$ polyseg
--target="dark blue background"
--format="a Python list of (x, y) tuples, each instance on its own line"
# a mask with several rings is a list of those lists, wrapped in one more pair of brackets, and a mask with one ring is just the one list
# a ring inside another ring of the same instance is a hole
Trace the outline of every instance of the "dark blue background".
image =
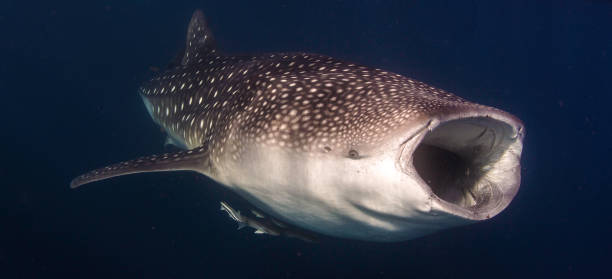
[[(0, 104), (2, 157), (0, 199), (0, 278), (288, 278), (396, 278), (451, 277), (456, 278), (545, 277), (600, 278), (609, 273), (612, 225), (610, 216), (611, 170), (610, 106), (612, 99), (612, 3), (608, 1), (542, 1), (526, 0), (492, 1), (420, 1), (165, 1), (42, 1), (25, 3), (10, 1), (0, 3)], [(204, 10), (220, 47), (230, 53), (285, 51), (317, 52), (408, 75), (471, 100), (505, 109), (521, 118), (526, 124), (522, 188), (513, 203), (500, 215), (488, 221), (401, 243), (375, 243), (330, 239), (316, 245), (295, 240), (253, 235), (249, 230), (235, 231), (235, 224), (218, 210), (218, 201), (233, 195), (204, 177), (189, 173), (135, 175), (111, 180), (72, 191), (68, 187), (69, 180), (84, 171), (116, 161), (164, 151), (162, 134), (149, 118), (136, 92), (138, 84), (152, 75), (151, 67), (163, 68), (183, 44), (188, 21), (195, 8)]]

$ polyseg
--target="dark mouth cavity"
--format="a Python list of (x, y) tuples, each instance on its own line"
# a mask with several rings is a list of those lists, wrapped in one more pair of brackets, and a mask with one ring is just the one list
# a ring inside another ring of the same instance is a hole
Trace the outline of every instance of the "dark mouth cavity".
[(474, 117), (448, 121), (441, 124), (425, 136), (413, 154), (413, 164), (417, 172), (430, 187), (433, 193), (442, 200), (455, 205), (475, 212), (484, 211), (497, 205), (503, 197), (499, 187), (488, 179), (487, 174), (513, 141), (507, 136), (512, 130), (511, 126), (503, 122), (486, 117)]

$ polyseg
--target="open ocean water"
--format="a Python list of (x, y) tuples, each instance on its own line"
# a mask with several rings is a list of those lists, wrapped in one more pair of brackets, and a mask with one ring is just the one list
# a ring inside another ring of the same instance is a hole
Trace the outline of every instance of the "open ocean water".
[[(610, 278), (611, 241), (612, 143), (610, 124), (612, 101), (612, 1), (528, 0), (496, 1), (99, 1), (5, 1), (0, 2), (0, 109), (2, 152), (0, 175), (0, 278)], [(131, 175), (73, 190), (67, 186), (72, 178), (86, 171), (118, 161), (166, 151), (164, 134), (150, 119), (136, 91), (141, 83), (165, 68), (183, 44), (189, 19), (196, 8), (204, 11), (220, 48), (229, 53), (258, 53), (282, 51), (302, 51), (319, 53), (402, 74), (454, 93), (469, 100), (507, 110), (523, 120), (526, 130), (522, 160), (522, 182), (520, 191), (508, 208), (491, 220), (446, 230), (410, 241), (382, 243), (326, 238), (319, 243), (255, 234), (250, 229), (236, 230), (236, 224), (219, 210), (219, 200), (236, 200), (236, 195), (205, 177), (190, 172)]]

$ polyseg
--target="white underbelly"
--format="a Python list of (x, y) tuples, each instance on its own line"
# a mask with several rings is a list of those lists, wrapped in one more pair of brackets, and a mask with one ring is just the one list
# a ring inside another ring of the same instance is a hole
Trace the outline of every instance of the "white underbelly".
[(294, 153), (271, 147), (254, 148), (238, 161), (232, 161), (220, 166), (218, 180), (232, 188), (256, 206), (279, 219), (316, 232), (334, 236), (370, 240), (388, 241), (413, 238), (433, 231), (430, 224), (415, 222), (415, 218), (431, 218), (431, 205), (428, 195), (418, 187), (410, 187), (409, 178), (395, 169), (395, 163), (375, 157), (356, 160), (325, 154), (308, 155), (301, 153)]

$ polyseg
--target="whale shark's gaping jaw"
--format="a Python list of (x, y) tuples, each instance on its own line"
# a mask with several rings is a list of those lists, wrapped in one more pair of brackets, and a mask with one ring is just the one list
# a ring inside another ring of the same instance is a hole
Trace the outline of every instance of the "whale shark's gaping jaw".
[(171, 143), (187, 150), (167, 154), (147, 156), (98, 169), (75, 178), (71, 183), (72, 187), (116, 176), (142, 172), (187, 170), (206, 175), (242, 196), (273, 220), (294, 225), (283, 226), (244, 216), (235, 220), (274, 234), (300, 236), (310, 235), (289, 230), (297, 227), (332, 236), (377, 241), (396, 241), (414, 238), (442, 229), (493, 217), (507, 207), (518, 191), (520, 180), (520, 159), (524, 129), (519, 119), (504, 111), (470, 102), (448, 92), (400, 75), (317, 54), (301, 53), (278, 53), (247, 56), (229, 56), (218, 51), (202, 13), (196, 10), (189, 25), (185, 50), (178, 64), (142, 85), (139, 92), (152, 119), (165, 130)]
[(417, 176), (422, 188), (432, 196), (434, 208), (470, 220), (481, 220), (491, 218), (506, 208), (518, 191), (520, 183), (520, 157), (524, 133), (522, 123), (515, 118), (495, 110), (479, 111), (475, 111), (433, 119), (419, 134), (405, 143), (399, 158), (400, 164), (406, 173)]

